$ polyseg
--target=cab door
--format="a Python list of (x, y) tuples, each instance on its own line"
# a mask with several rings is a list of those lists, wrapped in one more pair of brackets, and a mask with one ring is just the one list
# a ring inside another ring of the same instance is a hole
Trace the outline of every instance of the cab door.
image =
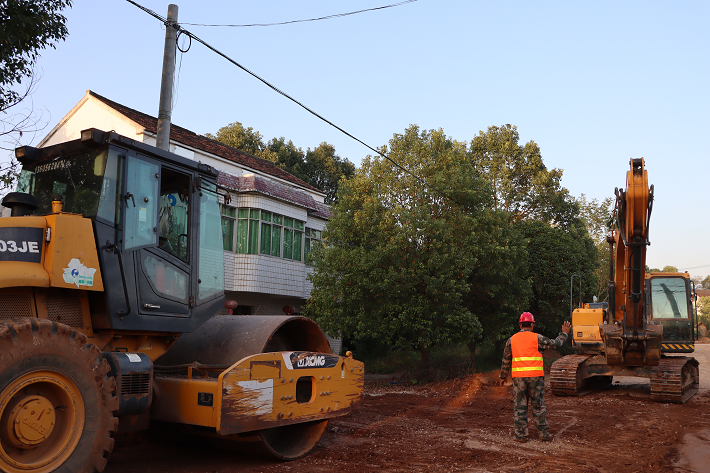
[(191, 229), (192, 201), (190, 197), (192, 174), (182, 172), (138, 154), (127, 158), (125, 209), (124, 251), (132, 251), (139, 314), (173, 317), (187, 317), (191, 316), (193, 286), (192, 265), (190, 258), (193, 237)]

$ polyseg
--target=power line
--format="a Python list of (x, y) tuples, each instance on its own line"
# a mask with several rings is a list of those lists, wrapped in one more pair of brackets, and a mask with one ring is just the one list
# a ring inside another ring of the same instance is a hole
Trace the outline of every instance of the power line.
[(263, 27), (283, 25), (296, 23), (317, 21), (343, 17), (360, 13), (385, 9), (399, 6), (417, 1), (418, 0), (407, 0), (398, 3), (372, 8), (345, 13), (336, 14), (315, 18), (272, 23), (239, 24), (208, 24), (186, 23), (182, 23), (182, 24), (194, 26), (215, 27)]
[(689, 270), (692, 269), (697, 269), (706, 267), (710, 267), (710, 264), (705, 264), (707, 265), (702, 265), (693, 267), (689, 267), (685, 268), (686, 267), (680, 268), (679, 269)]
[(166, 27), (171, 26), (177, 29), (179, 34), (185, 34), (190, 38), (200, 43), (215, 53), (221, 56), (233, 64), (261, 82), (273, 90), (301, 107), (313, 115), (364, 146), (389, 161), (400, 170), (411, 176), (425, 186), (437, 192), (447, 199), (463, 207), (467, 207), (445, 193), (445, 192), (430, 184), (395, 161), (386, 154), (374, 148), (324, 117), (270, 83), (225, 54), (215, 48), (181, 26), (170, 21), (153, 11), (139, 4), (132, 0), (126, 0), (162, 22)]

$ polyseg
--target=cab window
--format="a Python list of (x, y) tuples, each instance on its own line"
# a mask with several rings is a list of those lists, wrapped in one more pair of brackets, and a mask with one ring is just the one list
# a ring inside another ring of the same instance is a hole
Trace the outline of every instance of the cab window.
[(127, 159), (126, 176), (126, 192), (122, 197), (126, 211), (125, 216), (124, 249), (127, 250), (157, 244), (158, 237), (157, 230), (157, 213), (159, 182), (159, 165), (130, 155)]
[(189, 258), (188, 246), (189, 230), (189, 200), (190, 176), (176, 172), (164, 167), (161, 176), (161, 184), (159, 208), (159, 218), (158, 233), (159, 247), (164, 250), (186, 262)]
[(688, 319), (688, 308), (686, 284), (684, 278), (655, 278), (651, 280), (651, 301), (654, 319), (664, 318), (665, 319)]

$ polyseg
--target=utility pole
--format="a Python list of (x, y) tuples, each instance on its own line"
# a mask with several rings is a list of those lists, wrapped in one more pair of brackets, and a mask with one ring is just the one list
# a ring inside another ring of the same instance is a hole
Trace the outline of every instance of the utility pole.
[(176, 57), (176, 49), (178, 10), (178, 6), (174, 4), (169, 4), (168, 9), (164, 52), (160, 98), (157, 126), (157, 148), (169, 151), (170, 139), (170, 131), (172, 107), (172, 97)]

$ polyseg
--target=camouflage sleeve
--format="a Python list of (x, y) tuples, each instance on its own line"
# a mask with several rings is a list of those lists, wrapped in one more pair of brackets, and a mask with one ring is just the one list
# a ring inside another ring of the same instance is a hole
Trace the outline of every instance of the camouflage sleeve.
[(556, 339), (552, 340), (540, 334), (538, 336), (538, 348), (541, 353), (544, 349), (552, 348), (558, 348), (562, 346), (566, 342), (568, 335), (562, 332), (561, 332)]
[(506, 379), (510, 373), (512, 361), (512, 352), (511, 341), (510, 337), (507, 341), (503, 354), (500, 376), (501, 379)]

